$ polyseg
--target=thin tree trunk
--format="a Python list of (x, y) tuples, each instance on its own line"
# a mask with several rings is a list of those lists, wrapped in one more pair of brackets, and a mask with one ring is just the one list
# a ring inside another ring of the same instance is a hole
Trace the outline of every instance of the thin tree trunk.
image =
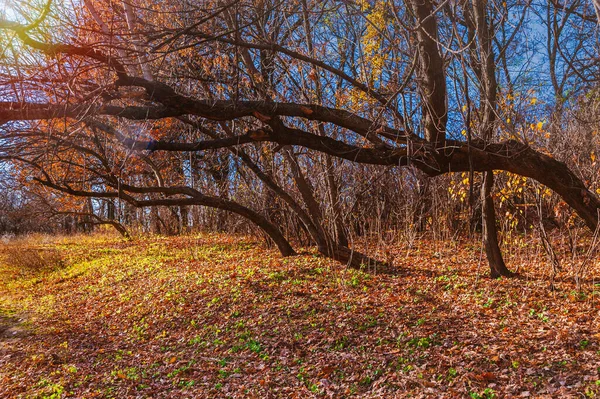
[(109, 220), (102, 223), (109, 224), (115, 228), (122, 236), (123, 237), (128, 239), (132, 237), (130, 235), (124, 226), (118, 222), (117, 222), (113, 220)]
[[(485, 142), (489, 142), (492, 138), (495, 126), (497, 103), (497, 93), (498, 87), (496, 77), (496, 64), (492, 47), (493, 37), (487, 18), (486, 7), (488, 3), (484, 0), (473, 0), (473, 21), (468, 21), (473, 25), (469, 26), (478, 40), (479, 60), (476, 60), (477, 56), (473, 53), (473, 67), (477, 75), (481, 86), (480, 91), (483, 110), (481, 125), (482, 135)], [(490, 277), (495, 278), (502, 276), (508, 276), (512, 274), (505, 265), (499, 246), (496, 224), (496, 218), (495, 207), (492, 195), (494, 176), (492, 171), (484, 171), (481, 191), (483, 240), (487, 258), (490, 268)]]
[(508, 277), (512, 275), (505, 265), (499, 245), (496, 223), (496, 216), (494, 203), (492, 193), (494, 178), (493, 171), (487, 171), (483, 173), (483, 181), (481, 190), (482, 202), (482, 207), (483, 241), (487, 258), (490, 268), (490, 277), (495, 278), (503, 276)]
[[(325, 182), (330, 199), (334, 222), (333, 224), (334, 232), (334, 237), (337, 244), (343, 247), (348, 247), (349, 244), (345, 229), (343, 225), (343, 220), (341, 208), (339, 200), (339, 191), (335, 176), (333, 161), (331, 156), (327, 154), (320, 155), (325, 161), (325, 170), (326, 178)], [(303, 22), (307, 45), (310, 55), (315, 57), (312, 35), (309, 18), (309, 8), (306, 0), (302, 0), (303, 14)], [(321, 82), (317, 68), (313, 66), (312, 71), (316, 79), (314, 78), (316, 102), (318, 105), (322, 105), (322, 100), (323, 96)], [(320, 135), (327, 136), (324, 125), (317, 123), (316, 126)], [(322, 224), (322, 219), (314, 222)]]
[(189, 232), (190, 228), (189, 223), (189, 210), (187, 206), (179, 206), (179, 211), (181, 215), (180, 223), (181, 223), (180, 227), (180, 231), (185, 233)]

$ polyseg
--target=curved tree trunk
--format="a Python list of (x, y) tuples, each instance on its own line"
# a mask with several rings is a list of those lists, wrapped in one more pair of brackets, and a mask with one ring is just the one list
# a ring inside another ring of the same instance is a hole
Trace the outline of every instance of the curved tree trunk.
[[(489, 144), (494, 123), (496, 86), (492, 81), (482, 86), (486, 93), (480, 96), (488, 106), (486, 117), (481, 119), (483, 143), (454, 142), (447, 139), (448, 97), (446, 87), (445, 62), (440, 51), (435, 2), (428, 0), (411, 0), (406, 2), (416, 21), (417, 87), (422, 98), (423, 131), (424, 141), (406, 131), (407, 145), (400, 144), (394, 149), (360, 147), (330, 138), (308, 134), (297, 127), (292, 129), (271, 124), (272, 132), (260, 128), (242, 136), (197, 143), (181, 143), (159, 142), (139, 143), (138, 150), (197, 151), (260, 141), (275, 141), (282, 145), (299, 145), (355, 162), (400, 166), (413, 165), (431, 175), (463, 171), (485, 171), (483, 192), (486, 235), (495, 237), (495, 214), (490, 194), (494, 170), (504, 170), (535, 179), (558, 193), (583, 219), (593, 231), (598, 225), (599, 200), (566, 165), (530, 148), (526, 144), (510, 141), (499, 144)], [(92, 47), (68, 45), (55, 45), (39, 42), (29, 37), (26, 29), (17, 29), (16, 33), (25, 44), (52, 55), (59, 53), (90, 58), (111, 68), (117, 76), (116, 86), (144, 87), (149, 101), (161, 103), (162, 107), (154, 107), (78, 104), (64, 105), (1, 103), (0, 116), (3, 121), (15, 120), (15, 115), (21, 115), (20, 120), (62, 117), (74, 117), (79, 119), (84, 115), (108, 115), (132, 119), (160, 118), (190, 114), (217, 121), (232, 120), (252, 116), (262, 122), (283, 116), (304, 118), (347, 128), (365, 137), (377, 136), (378, 124), (341, 110), (318, 106), (264, 101), (197, 100), (179, 94), (167, 84), (129, 76), (125, 67), (117, 60)], [(293, 253), (293, 249), (277, 228), (260, 215), (238, 204), (215, 204), (213, 200), (191, 195), (188, 202), (225, 209), (242, 215), (253, 221), (272, 237), (284, 255)], [(494, 77), (492, 38), (493, 28), (486, 32), (478, 29), (478, 40), (471, 42), (483, 47), (478, 61), (490, 80)], [(473, 1), (477, 20), (475, 26), (485, 27), (485, 1)], [(330, 244), (319, 247), (335, 256), (351, 259), (342, 247)], [(138, 201), (131, 199), (139, 206), (159, 205), (160, 200)], [(493, 259), (500, 250), (488, 239), (489, 253)], [(248, 62), (249, 73), (257, 75), (253, 62)], [(390, 128), (381, 125), (381, 132), (387, 134)], [(404, 136), (391, 130), (392, 137)], [(179, 205), (163, 199), (163, 204)], [(82, 196), (100, 196), (91, 192)], [(481, 82), (486, 81), (481, 73)], [(117, 193), (107, 193), (114, 197)]]
[(109, 224), (115, 228), (122, 236), (123, 238), (127, 238), (128, 239), (132, 237), (130, 235), (124, 226), (119, 223), (115, 221), (106, 221), (105, 223)]
[[(598, 225), (598, 218), (600, 210), (600, 199), (586, 187), (584, 183), (572, 172), (566, 164), (550, 156), (537, 151), (525, 144), (511, 140), (503, 143), (472, 146), (470, 153), (466, 145), (462, 145), (448, 160), (447, 169), (439, 173), (469, 171), (472, 164), (474, 171), (502, 170), (533, 179), (554, 191), (580, 216), (591, 231), (595, 231)], [(468, 157), (471, 156), (471, 164)]]
[[(325, 256), (346, 264), (351, 268), (360, 269), (366, 266), (373, 265), (383, 265), (382, 263), (359, 252), (351, 250), (348, 246), (347, 241), (341, 240), (337, 240), (328, 233), (323, 226), (323, 220), (322, 211), (319, 205), (313, 196), (314, 190), (300, 168), (296, 158), (290, 148), (285, 149), (286, 158), (290, 164), (293, 177), (299, 191), (308, 209), (308, 212), (301, 211), (303, 215), (302, 219), (308, 219), (305, 221), (317, 245), (319, 252)], [(311, 224), (315, 228), (310, 228)]]
[(283, 256), (291, 256), (297, 254), (278, 228), (264, 217), (256, 212), (239, 204), (226, 200), (222, 200), (228, 203), (223, 206), (215, 206), (221, 209), (236, 213), (250, 220), (263, 230), (276, 245)]
[[(250, 220), (259, 227), (271, 238), (278, 248), (283, 256), (291, 256), (297, 254), (278, 228), (261, 215), (249, 208), (230, 200), (214, 197), (204, 195), (195, 190), (188, 187), (160, 187), (142, 188), (121, 184), (119, 187), (119, 192), (97, 192), (77, 190), (59, 185), (51, 181), (38, 178), (34, 178), (34, 180), (46, 186), (71, 195), (83, 197), (110, 198), (120, 198), (135, 207), (147, 207), (166, 206), (175, 206), (198, 205), (211, 207), (235, 213)], [(187, 195), (190, 198), (167, 198), (143, 200), (138, 200), (127, 193), (155, 193)]]
[[(269, 189), (273, 193), (283, 200), (296, 214), (306, 229), (309, 235), (317, 246), (320, 253), (327, 257), (349, 265), (350, 267), (358, 269), (363, 265), (378, 264), (379, 262), (360, 253), (349, 249), (347, 242), (342, 240), (335, 244), (333, 240), (326, 234), (321, 225), (313, 221), (307, 212), (284, 190), (268, 175), (241, 149), (230, 149), (231, 153), (241, 159)], [(210, 132), (205, 132), (215, 138)], [(233, 134), (227, 130), (228, 133)]]
[(494, 203), (492, 195), (494, 176), (493, 171), (487, 171), (483, 173), (483, 180), (481, 190), (482, 209), (483, 241), (487, 258), (490, 268), (490, 278), (497, 278), (503, 276), (507, 277), (512, 275), (505, 265), (499, 245), (496, 223), (496, 216)]
[(132, 203), (137, 207), (156, 206), (163, 205), (167, 206), (178, 205), (199, 205), (211, 207), (235, 213), (251, 221), (264, 231), (275, 244), (278, 248), (282, 256), (291, 256), (296, 254), (293, 248), (278, 228), (264, 217), (251, 209), (232, 201), (221, 198), (207, 196), (199, 194), (195, 194), (192, 198), (180, 199), (168, 199), (146, 200), (138, 201), (131, 198), (126, 200)]

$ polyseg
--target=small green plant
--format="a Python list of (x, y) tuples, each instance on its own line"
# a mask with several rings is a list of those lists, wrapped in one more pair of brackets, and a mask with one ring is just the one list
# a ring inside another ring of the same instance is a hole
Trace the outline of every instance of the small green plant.
[(296, 377), (297, 377), (299, 381), (304, 382), (306, 381), (307, 377), (307, 375), (305, 371), (304, 367), (300, 367), (299, 372)]
[(205, 346), (206, 344), (206, 343), (203, 339), (203, 337), (198, 335), (192, 338), (188, 341), (188, 343), (190, 346), (195, 345)]
[(146, 323), (144, 318), (142, 318), (139, 323), (140, 324), (135, 324), (133, 327), (133, 332), (134, 332), (137, 339), (142, 340), (146, 339), (147, 337), (147, 332), (148, 324)]
[(587, 293), (583, 291), (572, 290), (569, 294), (569, 296), (572, 300), (577, 301), (583, 301), (587, 300)]
[(124, 380), (137, 381), (140, 379), (140, 375), (138, 369), (135, 367), (128, 367), (130, 368), (120, 369), (116, 369), (112, 371), (111, 370), (111, 375), (116, 378)]
[(377, 318), (371, 315), (367, 315), (365, 322), (360, 325), (359, 328), (360, 331), (364, 331), (370, 328), (377, 326), (378, 322)]
[(360, 380), (359, 384), (362, 385), (366, 386), (370, 385), (373, 381), (372, 377), (368, 375), (366, 376)]
[(166, 376), (169, 378), (174, 378), (183, 374), (184, 374), (189, 371), (191, 367), (196, 363), (193, 359), (186, 364), (174, 370)]
[(227, 378), (230, 374), (231, 373), (226, 370), (222, 369), (221, 368), (218, 372), (219, 377), (225, 379), (223, 378)]
[(45, 399), (59, 399), (63, 397), (64, 389), (65, 388), (61, 385), (57, 384), (54, 384), (50, 386), (51, 392), (49, 395), (43, 395), (42, 398)]
[(307, 386), (310, 391), (316, 394), (319, 394), (320, 392), (320, 390), (317, 384), (313, 383), (309, 384), (307, 385), (309, 386)]
[(473, 399), (492, 399), (496, 397), (496, 395), (495, 391), (491, 388), (485, 388), (483, 392), (480, 394), (475, 392), (471, 392), (469, 393), (469, 397)]
[(540, 312), (536, 312), (536, 310), (534, 309), (530, 309), (529, 314), (530, 317), (536, 317), (536, 316), (543, 322), (548, 322), (549, 320), (548, 316), (546, 315), (545, 314), (543, 310)]
[(78, 370), (76, 366), (72, 365), (66, 365), (65, 368), (67, 372), (72, 373), (72, 374), (77, 373)]
[(41, 395), (41, 398), (46, 399), (58, 399), (62, 398), (64, 392), (64, 388), (62, 385), (53, 383), (53, 382), (45, 378), (41, 378), (35, 386), (39, 388), (45, 388), (44, 391), (45, 393)]
[(341, 350), (347, 347), (349, 343), (349, 339), (347, 336), (343, 336), (335, 341), (331, 348), (334, 350)]
[(195, 385), (195, 381), (193, 380), (183, 380), (183, 379), (179, 381), (177, 385), (183, 388), (191, 388)]
[(268, 274), (268, 278), (271, 280), (277, 281), (280, 282), (285, 280), (286, 278), (286, 273), (282, 271), (278, 271), (280, 272), (272, 272)]
[(432, 344), (432, 339), (429, 337), (422, 337), (418, 338), (417, 337), (410, 339), (407, 343), (407, 345), (413, 347), (418, 348), (425, 349), (429, 348)]
[(126, 372), (127, 379), (135, 381), (139, 380), (140, 378), (139, 372), (137, 368), (135, 367), (130, 367), (125, 369), (125, 374)]
[(260, 342), (257, 341), (253, 339), (249, 339), (246, 343), (246, 348), (258, 354), (263, 350), (262, 346), (261, 346)]

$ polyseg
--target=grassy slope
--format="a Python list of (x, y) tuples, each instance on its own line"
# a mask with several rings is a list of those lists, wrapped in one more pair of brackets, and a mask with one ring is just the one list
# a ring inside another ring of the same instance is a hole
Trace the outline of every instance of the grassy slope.
[(27, 318), (27, 333), (0, 339), (0, 397), (150, 397), (157, 398), (196, 397), (467, 397), (499, 397), (527, 395), (544, 397), (595, 396), (600, 387), (599, 303), (596, 296), (576, 294), (569, 279), (557, 284), (558, 290), (549, 292), (547, 279), (534, 277), (543, 273), (530, 269), (519, 279), (492, 281), (481, 277), (486, 271), (477, 248), (469, 245), (425, 242), (410, 250), (400, 246), (389, 250), (396, 256), (398, 271), (378, 274), (350, 270), (310, 253), (286, 260), (249, 238), (220, 235), (201, 235), (192, 237), (154, 238), (128, 242), (104, 236), (72, 238), (14, 244), (22, 248), (30, 246), (60, 255), (64, 263), (53, 270), (24, 271), (0, 265), (0, 311)]

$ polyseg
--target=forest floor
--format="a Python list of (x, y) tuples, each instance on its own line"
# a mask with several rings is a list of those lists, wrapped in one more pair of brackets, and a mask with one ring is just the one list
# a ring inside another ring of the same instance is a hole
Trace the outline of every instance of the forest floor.
[(518, 278), (489, 280), (479, 243), (424, 240), (387, 247), (385, 256), (394, 258), (395, 267), (385, 271), (353, 270), (324, 259), (310, 250), (299, 256), (283, 258), (253, 238), (212, 234), (177, 237), (150, 237), (128, 241), (104, 235), (49, 239), (40, 237), (0, 244), (0, 256), (5, 255), (0, 270), (0, 392), (1, 398), (308, 398), (313, 397), (420, 398), (596, 397), (600, 392), (600, 291), (592, 278), (600, 267), (592, 267), (582, 291), (576, 289), (567, 263), (551, 289), (544, 254), (539, 249), (521, 253), (516, 249), (506, 256), (512, 268), (519, 267)]

